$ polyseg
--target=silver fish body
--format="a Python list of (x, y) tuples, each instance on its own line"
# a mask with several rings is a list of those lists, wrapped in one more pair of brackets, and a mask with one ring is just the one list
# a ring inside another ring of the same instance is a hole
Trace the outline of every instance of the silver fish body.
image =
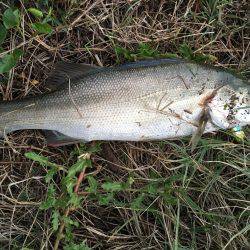
[[(70, 137), (86, 141), (99, 140), (124, 140), (129, 141), (154, 140), (180, 137), (193, 134), (197, 129), (199, 120), (205, 105), (208, 109), (210, 118), (205, 128), (205, 132), (215, 131), (219, 128), (229, 128), (238, 125), (243, 126), (250, 123), (249, 102), (249, 86), (240, 79), (229, 73), (216, 68), (179, 60), (170, 59), (130, 64), (126, 66), (115, 67), (95, 70), (89, 73), (80, 72), (76, 77), (68, 77), (64, 88), (46, 95), (17, 101), (0, 103), (0, 137), (15, 130), (28, 129), (54, 130)], [(212, 94), (217, 90), (215, 95)]]

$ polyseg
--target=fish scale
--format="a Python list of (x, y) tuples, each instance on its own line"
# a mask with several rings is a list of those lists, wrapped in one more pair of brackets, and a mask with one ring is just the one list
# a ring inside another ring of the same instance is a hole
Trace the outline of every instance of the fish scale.
[[(173, 138), (192, 134), (196, 131), (200, 115), (204, 107), (201, 103), (219, 86), (223, 86), (212, 100), (207, 105), (215, 108), (210, 109), (211, 117), (215, 116), (213, 111), (217, 114), (215, 118), (216, 124), (211, 120), (207, 124), (205, 132), (218, 130), (218, 125), (222, 127), (228, 123), (230, 128), (236, 124), (243, 125), (249, 124), (250, 119), (249, 110), (244, 108), (249, 102), (249, 86), (241, 79), (225, 71), (209, 66), (178, 60), (157, 60), (134, 63), (122, 66), (107, 68), (96, 69), (86, 72), (80, 66), (63, 67), (61, 64), (61, 70), (57, 68), (56, 73), (61, 75), (57, 76), (63, 86), (56, 91), (49, 94), (11, 102), (4, 102), (0, 104), (0, 136), (16, 130), (29, 129), (55, 130), (69, 137), (86, 141), (97, 140), (130, 140), (135, 141)], [(231, 100), (233, 95), (241, 95), (242, 89), (247, 93), (240, 104), (236, 101), (234, 105), (230, 104), (230, 109), (241, 106), (240, 113), (236, 111), (235, 118), (227, 121), (228, 108), (223, 109)], [(72, 77), (63, 79), (62, 77), (65, 72)], [(76, 71), (77, 77), (73, 78)]]

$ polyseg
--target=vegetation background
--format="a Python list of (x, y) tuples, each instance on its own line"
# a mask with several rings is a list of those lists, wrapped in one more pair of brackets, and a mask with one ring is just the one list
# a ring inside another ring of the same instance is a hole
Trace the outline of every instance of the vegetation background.
[[(89, 249), (249, 249), (250, 210), (249, 189), (249, 141), (240, 139), (230, 130), (203, 136), (195, 153), (190, 153), (189, 138), (171, 141), (137, 143), (121, 142), (99, 142), (54, 148), (47, 147), (42, 133), (38, 131), (20, 131), (9, 135), (8, 141), (0, 144), (0, 249), (64, 249), (68, 250)], [(101, 66), (108, 66), (147, 58), (178, 57), (223, 67), (248, 77), (250, 68), (247, 64), (249, 49), (249, 9), (245, 0), (171, 0), (167, 1), (119, 0), (73, 1), (27, 0), (11, 1), (0, 1), (0, 99), (7, 100), (17, 99), (48, 92), (45, 80), (56, 61), (63, 61), (95, 64)], [(249, 137), (249, 129), (245, 128), (245, 134)]]

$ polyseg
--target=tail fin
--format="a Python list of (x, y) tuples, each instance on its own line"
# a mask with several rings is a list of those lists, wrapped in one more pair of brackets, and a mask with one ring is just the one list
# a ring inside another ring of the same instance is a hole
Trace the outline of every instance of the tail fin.
[(0, 102), (0, 139), (4, 137), (4, 118), (3, 120), (4, 111), (2, 110), (2, 106)]
[(1, 117), (1, 113), (0, 115), (0, 140), (2, 137), (3, 139), (5, 134), (4, 127), (2, 124)]
[(6, 115), (9, 111), (9, 103), (11, 102), (7, 101), (4, 101), (0, 102), (0, 138), (4, 138), (5, 136), (8, 132), (6, 128), (7, 121), (7, 117)]
[(0, 102), (0, 139), (4, 137), (4, 131), (2, 125), (3, 127), (3, 117), (2, 117), (4, 113), (3, 107), (2, 103), (4, 102)]

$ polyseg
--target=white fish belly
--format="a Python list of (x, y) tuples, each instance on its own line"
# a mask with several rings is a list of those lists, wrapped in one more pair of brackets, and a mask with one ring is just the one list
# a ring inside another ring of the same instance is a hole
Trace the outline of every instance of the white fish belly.
[[(82, 119), (79, 117), (66, 124), (56, 125), (58, 131), (71, 137), (81, 139), (86, 141), (99, 140), (112, 140), (133, 141), (156, 140), (181, 137), (193, 134), (197, 128), (197, 120), (202, 109), (198, 104), (198, 103), (202, 97), (190, 98), (186, 100), (178, 101), (171, 103), (168, 98), (159, 105), (159, 102), (156, 102), (157, 99), (151, 97), (151, 99), (143, 100), (138, 101), (138, 102), (122, 104), (110, 104), (106, 107), (97, 107), (90, 112), (90, 110), (86, 111), (86, 107), (80, 111), (83, 115)], [(214, 130), (210, 123), (209, 131)]]

